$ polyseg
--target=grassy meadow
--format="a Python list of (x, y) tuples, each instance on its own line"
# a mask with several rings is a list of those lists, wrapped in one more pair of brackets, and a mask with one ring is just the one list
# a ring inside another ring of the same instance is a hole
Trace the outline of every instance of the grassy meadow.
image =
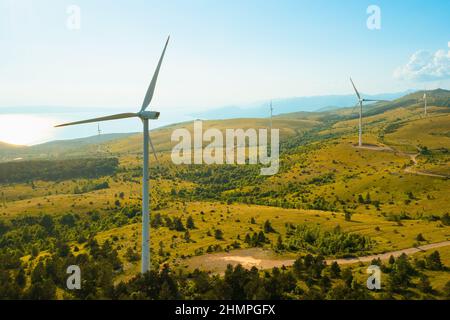
[[(170, 152), (175, 143), (170, 141), (171, 132), (176, 128), (186, 128), (192, 132), (192, 122), (179, 124), (151, 131), (159, 159), (158, 163), (151, 158), (151, 261), (154, 270), (162, 270), (166, 264), (174, 272), (192, 272), (191, 261), (214, 254), (256, 248), (265, 249), (267, 259), (296, 259), (308, 254), (324, 254), (326, 259), (361, 256), (382, 253), (450, 240), (449, 198), (450, 184), (450, 135), (449, 92), (437, 92), (425, 118), (415, 93), (392, 102), (366, 106), (363, 133), (364, 148), (357, 148), (357, 116), (352, 108), (316, 113), (296, 113), (274, 117), (273, 128), (280, 128), (281, 148), (279, 173), (273, 176), (259, 176), (259, 165), (174, 165), (170, 158)], [(28, 179), (0, 181), (0, 260), (6, 279), (18, 277), (16, 270), (23, 270), (22, 292), (31, 292), (39, 270), (56, 255), (64, 261), (100, 252), (112, 271), (105, 278), (113, 285), (132, 279), (139, 273), (141, 228), (141, 134), (132, 134), (94, 144), (82, 144), (75, 153), (67, 152), (66, 159), (91, 158), (96, 160), (117, 159), (117, 166), (109, 168), (112, 172), (104, 175), (93, 167), (86, 166), (88, 177), (68, 171), (67, 176), (44, 176), (41, 169), (31, 170)], [(392, 298), (445, 298), (446, 285), (450, 280), (450, 247), (440, 247), (438, 251), (444, 267), (438, 270), (416, 267), (421, 271), (413, 276), (406, 291), (393, 293)], [(208, 128), (268, 128), (268, 119), (234, 119), (203, 122), (204, 131)], [(297, 285), (300, 290), (291, 297), (310, 296), (319, 284), (305, 285), (306, 280), (300, 277)], [(359, 282), (364, 284), (367, 277), (364, 263), (342, 267), (349, 268)], [(425, 294), (417, 288), (423, 286), (423, 277), (428, 278), (433, 289)], [(17, 148), (0, 146), (5, 159), (13, 156)], [(426, 259), (429, 251), (410, 256), (411, 262)], [(73, 298), (57, 285), (57, 298)], [(395, 268), (387, 266), (383, 276), (388, 278)], [(101, 253), (103, 246), (114, 253), (113, 257)], [(29, 151), (29, 157), (21, 161), (35, 161), (34, 151)], [(387, 293), (374, 294), (374, 298), (388, 298)], [(332, 285), (343, 284), (346, 280), (332, 280)], [(329, 251), (321, 250), (320, 243), (329, 245)], [(9, 282), (0, 282), (0, 292)], [(48, 172), (53, 173), (50, 162)]]

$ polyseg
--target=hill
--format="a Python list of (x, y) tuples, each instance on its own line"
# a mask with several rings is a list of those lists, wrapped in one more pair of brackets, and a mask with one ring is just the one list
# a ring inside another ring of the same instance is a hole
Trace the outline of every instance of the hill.
[[(356, 97), (352, 94), (347, 95), (336, 95), (314, 96), (298, 97), (275, 99), (272, 100), (275, 115), (302, 111), (303, 112), (315, 112), (328, 111), (350, 106), (356, 104)], [(203, 119), (226, 119), (243, 117), (250, 118), (266, 118), (269, 113), (269, 100), (262, 102), (257, 102), (249, 104), (236, 106), (234, 105), (210, 110), (210, 111), (196, 113), (192, 116)], [(391, 100), (399, 98), (411, 92), (410, 91), (395, 93), (385, 93), (373, 95), (365, 95), (368, 99)]]
[(104, 155), (105, 150), (99, 150), (98, 145), (116, 140), (125, 138), (134, 135), (134, 133), (116, 133), (112, 134), (104, 134), (83, 138), (68, 140), (57, 140), (41, 144), (30, 146), (15, 146), (0, 142), (0, 161), (4, 162), (13, 160), (17, 158), (28, 159), (48, 159), (77, 157), (95, 155), (93, 156)]
[[(280, 172), (273, 176), (260, 176), (258, 165), (174, 165), (170, 159), (172, 131), (177, 128), (192, 130), (192, 122), (181, 123), (154, 130), (151, 134), (159, 154), (159, 162), (151, 161), (151, 248), (154, 271), (166, 264), (178, 273), (199, 266), (206, 271), (221, 271), (218, 265), (209, 264), (210, 254), (218, 253), (225, 258), (242, 259), (238, 250), (245, 249), (245, 262), (265, 259), (290, 261), (308, 254), (323, 254), (328, 261), (377, 254), (448, 241), (450, 237), (449, 199), (447, 195), (450, 189), (449, 128), (450, 119), (449, 90), (429, 91), (429, 114), (424, 117), (420, 91), (389, 102), (365, 106), (363, 124), (363, 148), (356, 147), (358, 122), (356, 110), (348, 108), (318, 112), (298, 112), (274, 117), (272, 126), (280, 128), (281, 138)], [(70, 262), (80, 255), (103, 259), (99, 247), (110, 253), (112, 261), (101, 266), (117, 265), (109, 277), (115, 281), (128, 281), (139, 271), (142, 134), (130, 134), (92, 143), (95, 139), (68, 142), (73, 147), (66, 152), (57, 150), (64, 142), (45, 144), (51, 159), (18, 178), (8, 168), (28, 164), (17, 162), (4, 165), (0, 196), (0, 254), (18, 256), (27, 274), (38, 267), (39, 263), (59, 259)], [(268, 128), (268, 119), (248, 118), (204, 121), (204, 128)], [(443, 290), (449, 272), (444, 270), (424, 270), (436, 288)], [(78, 164), (78, 159), (66, 162), (55, 159), (93, 155), (98, 161), (87, 159), (89, 165), (79, 164), (81, 174), (73, 174), (71, 169)], [(107, 174), (90, 174), (110, 156), (119, 159)], [(52, 174), (56, 164), (68, 164), (65, 176)], [(443, 263), (450, 267), (449, 247), (442, 247)], [(357, 265), (353, 274), (356, 278), (361, 267)], [(38, 177), (29, 182), (29, 174)], [(442, 297), (441, 293), (435, 292), (433, 297)]]
[[(0, 146), (0, 161), (11, 160), (18, 157), (30, 159), (35, 158), (45, 158), (74, 157), (82, 155), (95, 156), (102, 156), (111, 152), (138, 152), (141, 148), (141, 135), (136, 133), (125, 133), (123, 134), (106, 134), (79, 139), (55, 141), (29, 147), (19, 147), (13, 148)], [(331, 125), (338, 130), (351, 124), (358, 116), (357, 110), (354, 106), (311, 112), (299, 111), (287, 113), (283, 113), (279, 110), (280, 115), (274, 116), (273, 124), (274, 128), (280, 128), (282, 140), (319, 127)], [(420, 108), (424, 105), (421, 101), (424, 91), (418, 91), (401, 97), (392, 101), (365, 105), (363, 114), (369, 124), (374, 119), (379, 125), (389, 121), (392, 128), (394, 120), (409, 121), (420, 116)], [(226, 128), (240, 128), (244, 129), (251, 128), (268, 128), (270, 121), (266, 118), (235, 118), (237, 119), (214, 120), (204, 120), (204, 130), (213, 127), (222, 130)], [(185, 128), (192, 130), (192, 121), (166, 126), (151, 131), (152, 139), (158, 151), (167, 151), (171, 149), (170, 133), (177, 128)], [(427, 91), (430, 112), (444, 114), (450, 112), (450, 91), (441, 89)], [(309, 98), (322, 106), (326, 99), (341, 99), (345, 101), (350, 98), (354, 100), (354, 96), (325, 96)], [(388, 97), (388, 93), (373, 98)], [(216, 113), (216, 119), (221, 117), (221, 113)], [(399, 94), (392, 94), (389, 96), (396, 96)], [(102, 151), (97, 145), (102, 146)]]
[(3, 142), (0, 141), (0, 153), (1, 151), (12, 150), (16, 150), (20, 148), (23, 148), (23, 146), (10, 144)]

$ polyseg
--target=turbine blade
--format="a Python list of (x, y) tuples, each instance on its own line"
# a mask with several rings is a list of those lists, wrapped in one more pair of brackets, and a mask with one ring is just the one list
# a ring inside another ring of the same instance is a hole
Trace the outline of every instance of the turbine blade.
[(150, 145), (151, 147), (156, 161), (158, 161), (158, 158), (153, 144), (152, 141), (150, 134), (149, 132), (148, 134)]
[(351, 77), (350, 76), (350, 80), (354, 89), (355, 92), (359, 100), (360, 98), (361, 100), (361, 97), (353, 82)]
[(364, 102), (388, 102), (388, 100), (384, 100), (372, 99), (363, 99)]
[(132, 117), (136, 117), (139, 115), (135, 113), (120, 113), (122, 114), (118, 114), (102, 117), (85, 120), (73, 122), (57, 125), (54, 127), (61, 127), (75, 125), (89, 123), (105, 121), (120, 119), (128, 118)]
[(169, 36), (164, 47), (163, 51), (152, 79), (144, 99), (141, 109), (141, 111), (143, 111), (147, 108), (151, 101), (152, 100), (155, 89), (158, 76), (160, 69), (165, 53), (170, 37), (171, 36)]

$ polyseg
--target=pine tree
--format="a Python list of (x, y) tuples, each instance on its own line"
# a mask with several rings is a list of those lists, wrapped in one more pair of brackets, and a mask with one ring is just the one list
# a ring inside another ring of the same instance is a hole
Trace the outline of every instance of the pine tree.
[(426, 241), (427, 240), (423, 237), (422, 233), (420, 233), (416, 236), (416, 240), (420, 242)]
[(164, 245), (163, 241), (161, 241), (159, 242), (159, 246), (158, 255), (162, 257), (166, 256), (165, 255), (164, 250)]
[(441, 270), (443, 269), (443, 265), (441, 260), (440, 255), (438, 251), (435, 251), (426, 257), (426, 265), (428, 269), (433, 270)]
[(330, 269), (330, 273), (333, 278), (339, 278), (340, 276), (341, 270), (339, 265), (335, 260), (331, 265)]
[(194, 221), (192, 217), (193, 216), (189, 216), (187, 219), (186, 223), (186, 227), (189, 229), (195, 229), (195, 226)]
[(162, 217), (160, 213), (156, 213), (151, 219), (150, 223), (151, 227), (156, 228), (158, 228), (163, 225), (163, 222)]
[(257, 244), (260, 245), (264, 244), (266, 242), (266, 238), (263, 231), (260, 231), (258, 234), (257, 240)]
[(441, 218), (442, 223), (446, 226), (450, 226), (450, 217), (449, 213), (445, 213)]
[(284, 246), (281, 235), (279, 235), (277, 239), (276, 249), (279, 250), (283, 250), (284, 248)]
[(180, 218), (174, 218), (173, 222), (174, 226), (174, 229), (177, 231), (184, 231), (186, 230)]
[(223, 240), (223, 234), (222, 230), (218, 229), (216, 229), (215, 232), (215, 238), (218, 240)]
[(418, 287), (422, 292), (427, 293), (432, 293), (433, 289), (429, 280), (427, 276), (423, 275), (422, 275), (419, 280)]
[(371, 200), (370, 193), (367, 193), (366, 195), (365, 204), (371, 204)]
[(270, 233), (275, 232), (275, 231), (272, 226), (270, 221), (268, 220), (266, 220), (264, 224), (263, 229), (265, 233)]
[(388, 261), (390, 265), (393, 265), (395, 263), (395, 259), (392, 255), (390, 256)]
[(450, 299), (450, 281), (447, 281), (447, 282), (444, 287), (443, 291), (444, 295), (447, 299)]
[(343, 278), (345, 283), (348, 288), (351, 288), (353, 280), (353, 276), (352, 272), (350, 268), (346, 268), (342, 273), (342, 278)]
[(186, 242), (190, 242), (191, 238), (190, 240), (190, 235), (189, 230), (186, 230), (185, 234), (184, 235), (184, 239)]
[(361, 205), (362, 204), (364, 203), (364, 199), (362, 195), (360, 195), (362, 194), (358, 195), (358, 201)]
[(24, 269), (22, 267), (20, 268), (15, 280), (16, 280), (16, 283), (20, 288), (24, 288), (26, 283), (26, 278)]
[(344, 215), (345, 213), (345, 221), (351, 221), (352, 215), (352, 213), (346, 210), (343, 211), (345, 211)]

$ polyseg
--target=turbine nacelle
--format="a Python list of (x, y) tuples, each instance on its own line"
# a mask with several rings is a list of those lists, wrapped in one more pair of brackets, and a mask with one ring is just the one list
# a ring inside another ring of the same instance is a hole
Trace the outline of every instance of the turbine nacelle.
[(153, 120), (155, 120), (159, 118), (160, 114), (160, 112), (154, 111), (142, 111), (138, 113), (137, 112), (137, 116), (142, 119)]

